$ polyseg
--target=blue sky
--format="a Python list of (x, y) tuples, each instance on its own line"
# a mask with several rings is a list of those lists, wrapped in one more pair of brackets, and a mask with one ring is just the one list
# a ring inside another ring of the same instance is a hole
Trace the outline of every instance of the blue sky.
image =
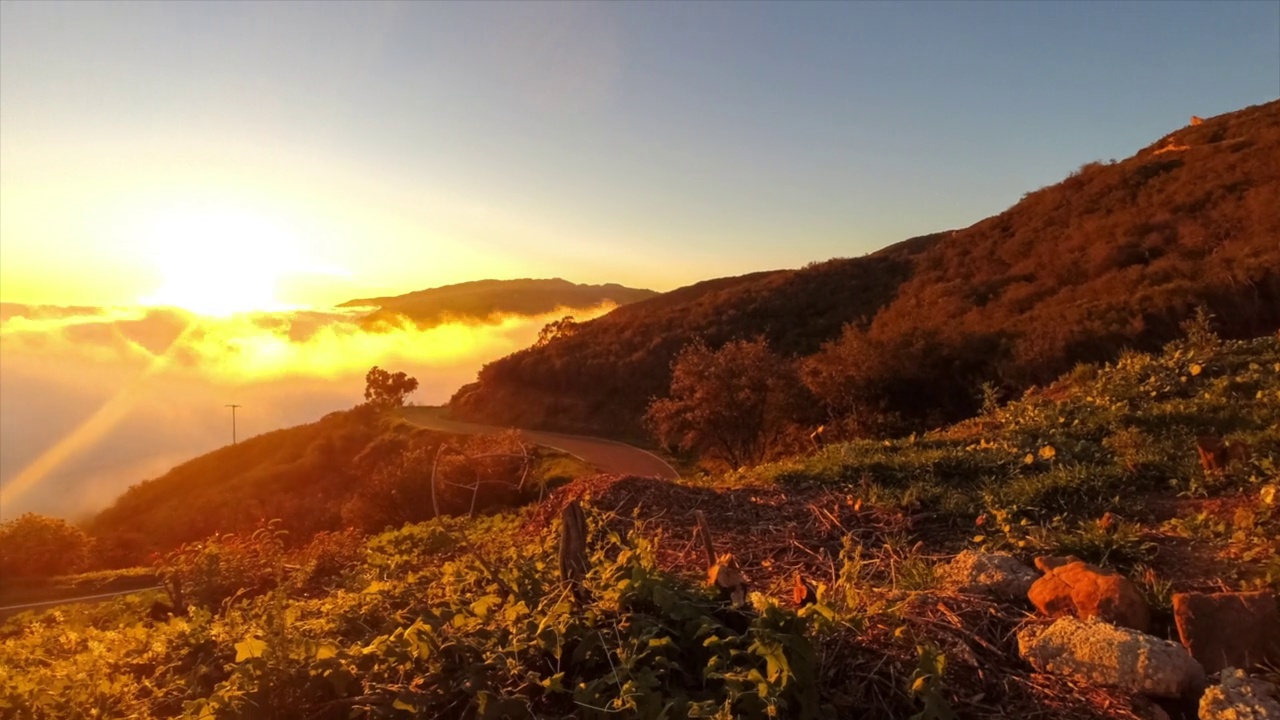
[[(532, 3), (37, 3), (4, 1), (0, 15), (0, 298), (19, 301), (128, 302), (163, 283), (167, 269), (149, 262), (157, 243), (192, 243), (182, 229), (143, 242), (153, 217), (177, 212), (189, 226), (230, 215), (269, 218), (281, 230), (279, 253), (302, 260), (278, 269), (279, 293), (285, 300), (317, 303), (485, 277), (561, 276), (580, 282), (614, 281), (664, 290), (700, 279), (864, 253), (911, 236), (975, 223), (1091, 160), (1125, 157), (1198, 115), (1207, 117), (1280, 97), (1280, 2)], [(263, 230), (246, 249), (277, 241)], [(191, 264), (212, 262), (193, 248)]]

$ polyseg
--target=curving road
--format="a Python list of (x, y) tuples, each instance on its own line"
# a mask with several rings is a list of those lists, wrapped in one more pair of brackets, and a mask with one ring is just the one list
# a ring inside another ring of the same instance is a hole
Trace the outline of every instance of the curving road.
[(163, 586), (149, 586), (145, 587), (119, 590), (105, 593), (75, 597), (62, 598), (0, 607), (0, 622), (11, 616), (28, 610), (41, 609), (47, 609), (64, 605), (102, 601), (126, 595), (141, 593), (156, 590), (162, 590)]
[[(595, 437), (529, 430), (517, 429), (523, 439), (529, 442), (565, 452), (575, 456), (605, 473), (659, 477), (665, 479), (679, 479), (679, 473), (657, 455), (625, 443)], [(443, 418), (441, 408), (425, 407), (402, 408), (401, 415), (409, 422), (428, 429), (461, 434), (488, 434), (505, 431), (509, 428), (456, 421)]]

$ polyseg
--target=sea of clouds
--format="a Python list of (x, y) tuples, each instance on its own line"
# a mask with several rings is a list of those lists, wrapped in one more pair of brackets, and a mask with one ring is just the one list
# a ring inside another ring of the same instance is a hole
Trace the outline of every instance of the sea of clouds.
[(363, 310), (248, 313), (213, 319), (170, 308), (112, 308), (36, 306), (0, 303), (0, 520), (33, 511), (77, 520), (107, 505), (126, 488), (231, 441), (230, 403), (238, 404), (236, 422), (239, 439), (284, 427), (314, 421), (331, 411), (349, 408), (363, 400), (364, 374), (373, 366), (406, 371), (421, 383), (411, 402), (426, 405), (442, 404), (485, 363), (533, 343), (544, 324), (570, 313), (582, 321), (602, 314), (611, 308), (561, 309), (539, 316), (501, 316), (482, 320), (456, 320), (424, 329), (409, 321), (371, 326), (360, 321)]

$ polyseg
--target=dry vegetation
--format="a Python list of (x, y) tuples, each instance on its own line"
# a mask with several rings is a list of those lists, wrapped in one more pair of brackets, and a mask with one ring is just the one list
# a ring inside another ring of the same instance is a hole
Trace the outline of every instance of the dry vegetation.
[[(1003, 550), (1019, 557), (1069, 553), (1132, 577), (1154, 611), (1155, 634), (1172, 635), (1171, 594), (1186, 590), (1280, 588), (1280, 228), (1280, 101), (1185, 128), (1122, 163), (1095, 164), (966, 231), (912, 240), (868, 257), (704, 283), (620, 309), (596, 321), (550, 325), (539, 345), (489, 365), (452, 403), (458, 413), (500, 421), (638, 432), (643, 414), (660, 439), (719, 464), (681, 482), (599, 475), (548, 488), (560, 460), (536, 457), (511, 435), (462, 441), (408, 426), (382, 411), (398, 406), (408, 379), (371, 372), (371, 405), (224, 449), (135, 488), (90, 525), (88, 556), (109, 564), (155, 550), (171, 607), (151, 606), (154, 596), (19, 616), (0, 628), (0, 713), (22, 717), (248, 718), (585, 717), (1148, 718), (1156, 711), (1144, 699), (1034, 671), (1018, 657), (1013, 635), (1033, 619), (1029, 604), (961, 594), (940, 583), (940, 564), (963, 549)], [(75, 532), (27, 521), (24, 536), (67, 540)], [(833, 431), (806, 442), (804, 429), (825, 420)], [(962, 416), (970, 418), (926, 433), (914, 429)], [(1164, 710), (1181, 719), (1189, 708), (1170, 703)]]
[[(1178, 324), (1201, 304), (1217, 315), (1224, 337), (1252, 337), (1280, 325), (1280, 100), (1225, 115), (1182, 129), (1122, 162), (1088, 164), (1061, 183), (1030, 193), (1007, 211), (963, 230), (913, 239), (861, 258), (833, 260), (799, 269), (707, 281), (622, 308), (582, 325), (571, 336), (492, 362), (450, 401), (455, 414), (474, 420), (638, 437), (649, 400), (668, 393), (672, 362), (684, 347), (699, 338), (711, 349), (760, 336), (784, 359), (808, 359), (807, 387), (815, 393), (815, 416), (797, 418), (813, 424), (835, 419), (853, 433), (904, 433), (967, 417), (979, 408), (978, 386), (989, 381), (1006, 398), (1070, 369), (1075, 363), (1113, 360), (1123, 348), (1154, 349), (1176, 336)], [(1170, 144), (1188, 146), (1177, 153), (1155, 154)]]
[[(681, 482), (602, 476), (570, 482), (530, 508), (471, 518), (437, 518), (362, 540), (350, 533), (325, 535), (292, 551), (274, 528), (190, 544), (165, 557), (159, 571), (181, 594), (186, 614), (146, 620), (146, 597), (19, 617), (0, 629), (0, 708), (23, 717), (337, 718), (342, 717), (670, 717), (1064, 718), (1148, 718), (1149, 700), (1034, 672), (1017, 657), (1012, 634), (1030, 619), (1027, 605), (954, 593), (939, 584), (939, 564), (962, 547), (1006, 548), (1020, 555), (1069, 552), (1130, 574), (1160, 613), (1172, 591), (1210, 587), (1280, 589), (1280, 336), (1222, 342), (1202, 322), (1158, 355), (1129, 353), (1109, 366), (1081, 366), (1046, 388), (941, 431), (889, 441), (854, 441), (777, 462)], [(748, 606), (736, 609), (706, 584), (706, 560), (693, 531), (702, 512), (717, 554), (733, 553), (751, 591)], [(555, 542), (562, 509), (573, 500), (585, 508), (587, 572), (575, 585), (560, 579)], [(1251, 448), (1206, 471), (1195, 439), (1213, 431), (1229, 446)], [(1166, 613), (1156, 633), (1170, 633)]]

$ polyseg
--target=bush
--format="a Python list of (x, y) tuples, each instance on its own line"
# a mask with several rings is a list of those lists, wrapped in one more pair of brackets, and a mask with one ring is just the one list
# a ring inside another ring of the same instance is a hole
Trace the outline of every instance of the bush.
[(91, 540), (82, 530), (59, 519), (32, 513), (28, 513), (0, 525), (0, 579), (32, 577), (49, 577), (80, 572), (86, 568), (91, 553)]
[(202, 541), (187, 543), (170, 553), (158, 562), (158, 573), (169, 589), (175, 604), (181, 608), (189, 604), (214, 610), (235, 596), (251, 597), (270, 591), (281, 583), (284, 573), (284, 533), (278, 529), (278, 521), (273, 521), (248, 535), (216, 534)]
[(656, 438), (665, 445), (696, 452), (735, 468), (758, 463), (778, 451), (782, 446), (798, 405), (800, 388), (793, 366), (771, 352), (765, 340), (731, 342), (714, 351), (698, 340), (681, 351), (674, 364), (669, 397), (653, 401), (645, 418)]

